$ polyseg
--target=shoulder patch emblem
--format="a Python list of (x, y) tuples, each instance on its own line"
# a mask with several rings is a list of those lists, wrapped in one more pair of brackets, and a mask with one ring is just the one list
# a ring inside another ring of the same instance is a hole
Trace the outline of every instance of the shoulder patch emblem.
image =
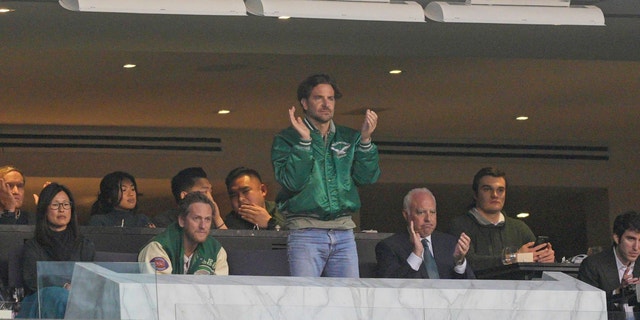
[(168, 269), (169, 265), (168, 261), (165, 258), (161, 257), (155, 257), (150, 260), (150, 261), (154, 266), (154, 268), (158, 271), (163, 271), (167, 269)]

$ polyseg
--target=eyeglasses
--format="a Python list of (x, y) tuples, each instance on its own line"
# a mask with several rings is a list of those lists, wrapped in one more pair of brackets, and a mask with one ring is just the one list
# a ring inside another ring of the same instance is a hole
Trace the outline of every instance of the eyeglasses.
[(50, 208), (54, 210), (58, 210), (61, 206), (64, 210), (67, 210), (71, 208), (71, 203), (69, 202), (65, 202), (61, 203), (51, 203), (49, 206)]

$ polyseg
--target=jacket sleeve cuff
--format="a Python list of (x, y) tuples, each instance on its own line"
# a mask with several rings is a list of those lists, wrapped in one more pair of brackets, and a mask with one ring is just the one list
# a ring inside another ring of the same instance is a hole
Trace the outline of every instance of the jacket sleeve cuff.
[(371, 142), (367, 142), (369, 143), (359, 143), (359, 150), (360, 150), (365, 152), (371, 150), (373, 147), (373, 143)]
[(418, 271), (421, 265), (422, 265), (423, 259), (420, 257), (419, 257), (412, 252), (406, 261), (411, 267), (414, 271)]
[(310, 150), (312, 142), (312, 140), (301, 140), (303, 139), (299, 140), (297, 147), (306, 150)]

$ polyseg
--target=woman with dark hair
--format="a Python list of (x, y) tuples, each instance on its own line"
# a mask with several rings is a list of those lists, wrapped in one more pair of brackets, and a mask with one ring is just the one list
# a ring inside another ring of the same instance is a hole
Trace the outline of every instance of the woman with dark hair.
[(104, 176), (100, 184), (100, 189), (97, 200), (93, 204), (91, 212), (91, 217), (88, 225), (95, 226), (137, 227), (156, 227), (149, 221), (148, 217), (142, 214), (136, 214), (137, 210), (137, 200), (139, 195), (137, 185), (134, 177), (126, 172), (117, 171), (108, 174)]
[[(39, 196), (36, 213), (35, 237), (25, 242), (23, 257), (23, 275), (25, 294), (29, 295), (23, 300), (22, 307), (19, 317), (31, 318), (37, 315), (40, 308), (42, 318), (56, 318), (64, 315), (70, 282), (70, 277), (58, 275), (54, 276), (41, 275), (40, 291), (36, 293), (38, 289), (37, 261), (93, 261), (95, 254), (95, 246), (89, 239), (85, 238), (79, 233), (73, 197), (69, 189), (62, 185), (55, 183), (51, 183), (42, 190)], [(41, 300), (41, 306), (39, 307), (37, 301)]]

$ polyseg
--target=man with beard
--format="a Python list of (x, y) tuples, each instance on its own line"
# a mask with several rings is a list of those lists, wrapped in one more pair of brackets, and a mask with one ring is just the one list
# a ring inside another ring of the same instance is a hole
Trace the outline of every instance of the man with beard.
[(374, 111), (367, 109), (360, 131), (337, 125), (333, 121), (336, 100), (342, 96), (334, 79), (325, 74), (317, 74), (309, 77), (300, 84), (297, 91), (298, 100), (304, 112), (304, 118), (295, 116), (295, 106), (289, 109), (290, 127), (277, 134), (273, 142), (271, 156), (276, 179), (282, 187), (276, 198), (277, 207), (284, 215), (290, 232), (288, 238), (288, 252), (291, 276), (317, 276), (359, 278), (358, 258), (353, 230), (356, 226), (351, 216), (361, 208), (357, 186), (374, 183), (380, 175), (377, 147), (372, 143), (372, 134), (376, 127), (378, 117)]
[(35, 217), (30, 217), (30, 214), (21, 210), (23, 204), (25, 189), (25, 180), (24, 176), (20, 170), (12, 166), (2, 166), (0, 169), (0, 224), (18, 224), (22, 225), (35, 223)]
[(139, 252), (138, 261), (145, 263), (151, 273), (156, 272), (162, 274), (191, 274), (228, 275), (227, 253), (219, 242), (209, 235), (213, 218), (214, 204), (204, 193), (194, 192), (186, 195), (180, 202), (179, 206), (180, 210), (177, 222), (170, 225), (162, 233), (157, 235)]
[(534, 246), (536, 238), (533, 232), (523, 221), (506, 216), (502, 211), (505, 202), (507, 186), (506, 176), (504, 172), (492, 167), (486, 167), (478, 171), (474, 177), (472, 188), (474, 195), (474, 203), (472, 207), (467, 213), (456, 218), (452, 221), (451, 234), (458, 237), (462, 232), (466, 233), (473, 241), (467, 256), (473, 270), (476, 271), (502, 265), (502, 250), (506, 247), (518, 248), (517, 253), (532, 253), (534, 262), (551, 263), (555, 262), (555, 255), (550, 242)]
[(640, 213), (629, 211), (616, 216), (613, 227), (613, 245), (608, 249), (588, 257), (581, 263), (578, 275), (578, 279), (605, 291), (608, 311), (610, 311), (609, 319), (634, 319), (634, 307), (637, 303), (635, 288), (640, 281), (640, 264), (635, 264), (640, 252)]
[(465, 259), (471, 240), (466, 234), (462, 233), (458, 239), (448, 234), (436, 231), (437, 221), (436, 200), (431, 191), (425, 188), (417, 188), (412, 190), (404, 197), (402, 214), (407, 223), (407, 229), (381, 241), (376, 246), (376, 255), (378, 266), (377, 275), (382, 278), (412, 278), (435, 279), (468, 279), (475, 278)]

